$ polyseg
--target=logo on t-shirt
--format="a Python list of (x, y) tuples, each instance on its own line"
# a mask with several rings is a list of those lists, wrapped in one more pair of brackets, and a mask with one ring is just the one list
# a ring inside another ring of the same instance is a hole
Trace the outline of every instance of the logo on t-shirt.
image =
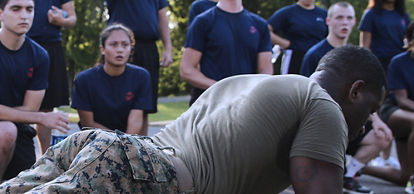
[(33, 77), (33, 73), (34, 71), (32, 66), (31, 68), (29, 68), (27, 75), (28, 78), (32, 78)]
[(257, 32), (257, 29), (253, 26), (251, 26), (250, 29), (250, 33), (253, 34)]
[(126, 96), (125, 100), (126, 98), (126, 101), (129, 101), (134, 98), (134, 94), (131, 92), (127, 92)]
[(320, 17), (317, 17), (316, 20), (318, 22), (324, 22), (324, 19)]

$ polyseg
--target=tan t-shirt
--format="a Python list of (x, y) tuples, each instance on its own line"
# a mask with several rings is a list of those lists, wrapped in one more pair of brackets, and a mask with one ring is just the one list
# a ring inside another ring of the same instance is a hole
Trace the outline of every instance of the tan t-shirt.
[(182, 114), (177, 120), (155, 135), (154, 139), (159, 145), (175, 147), (178, 155), (185, 163), (192, 174), (195, 187), (197, 193), (275, 193), (280, 192), (291, 184), (289, 176), (289, 158), (296, 156), (303, 156), (325, 161), (343, 167), (347, 138), (347, 126), (339, 105), (315, 82), (308, 78), (296, 75), (275, 76), (263, 75), (243, 75), (227, 78), (217, 83), (201, 95), (188, 111)]

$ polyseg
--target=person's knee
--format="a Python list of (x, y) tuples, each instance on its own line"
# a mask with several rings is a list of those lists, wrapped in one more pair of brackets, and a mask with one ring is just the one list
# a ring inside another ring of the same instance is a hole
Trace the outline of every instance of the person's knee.
[(0, 122), (0, 148), (5, 149), (11, 149), (15, 144), (17, 137), (17, 129), (16, 125), (11, 122)]
[(375, 145), (381, 150), (388, 148), (392, 142), (392, 139), (384, 138), (377, 138), (375, 142)]

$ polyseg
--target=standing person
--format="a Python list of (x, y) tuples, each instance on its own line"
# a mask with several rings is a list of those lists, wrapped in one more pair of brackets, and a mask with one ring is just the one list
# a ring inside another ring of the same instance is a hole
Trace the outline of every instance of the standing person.
[[(290, 73), (299, 74), (301, 64), (304, 56), (308, 49), (326, 37), (328, 30), (324, 19), (327, 17), (327, 11), (314, 5), (316, 0), (296, 0), (297, 4), (290, 5), (277, 10), (268, 20), (269, 27), (271, 32), (271, 39), (273, 44), (278, 44), (284, 51), (284, 57), (282, 67), (282, 74)], [(282, 33), (283, 37), (279, 34)]]
[(207, 10), (211, 8), (212, 7), (216, 6), (218, 0), (195, 0), (191, 5), (189, 13), (188, 22), (189, 26), (190, 26), (195, 17)]
[[(389, 180), (404, 187), (408, 180), (414, 186), (414, 111), (414, 27), (414, 23), (410, 23), (406, 30), (405, 35), (408, 42), (408, 50), (395, 56), (391, 61), (388, 68), (387, 77), (387, 84), (389, 92), (388, 98), (384, 105), (381, 108), (380, 113), (381, 117), (390, 127), (395, 137), (397, 152), (401, 167), (401, 169), (386, 167), (379, 167), (371, 166), (362, 172)], [(413, 193), (413, 187), (405, 188), (408, 193)]]
[(346, 45), (349, 37), (356, 22), (354, 9), (352, 5), (346, 2), (341, 2), (333, 4), (329, 7), (327, 14), (326, 23), (328, 27), (328, 36), (324, 39), (318, 43), (312, 46), (306, 53), (303, 59), (300, 71), (300, 74), (308, 77), (315, 71), (320, 59), (329, 51), (336, 48)]
[(97, 66), (79, 73), (75, 81), (75, 87), (72, 99), (72, 108), (77, 109), (82, 127), (89, 127), (115, 130), (116, 129), (131, 134), (147, 135), (147, 131), (144, 127), (143, 120), (144, 111), (152, 109), (152, 102), (150, 76), (148, 72), (143, 68), (127, 63), (134, 45), (133, 32), (126, 27), (120, 24), (114, 24), (106, 27), (102, 32), (100, 36), (100, 43), (101, 59)]
[(323, 63), (310, 78), (296, 75), (240, 75), (221, 80), (208, 89), (184, 114), (153, 137), (134, 136), (119, 132), (108, 132), (100, 130), (79, 132), (67, 138), (57, 145), (50, 148), (38, 161), (31, 170), (20, 173), (17, 177), (0, 185), (0, 193), (8, 191), (12, 193), (35, 192), (49, 192), (70, 193), (83, 192), (116, 193), (224, 193), (228, 194), (243, 193), (279, 193), (292, 184), (296, 193), (318, 193), (341, 194), (345, 151), (347, 142), (357, 137), (370, 113), (375, 112), (379, 107), (385, 92), (385, 76), (379, 61), (371, 52), (363, 48), (346, 46), (331, 51), (322, 59)]
[(392, 57), (399, 53), (403, 52), (403, 41), (405, 29), (410, 22), (410, 18), (406, 11), (404, 0), (370, 0), (367, 11), (363, 15), (359, 26), (360, 32), (360, 45), (371, 50), (380, 60), (386, 72), (387, 71), (387, 67)]
[(36, 43), (26, 36), (32, 24), (34, 13), (34, 0), (0, 0), (0, 19), (1, 23), (0, 36), (0, 146), (0, 182), (14, 177), (21, 171), (29, 168), (34, 163), (36, 159), (33, 141), (36, 132), (28, 123), (36, 123), (55, 128), (64, 132), (68, 129), (68, 116), (62, 113), (39, 113), (38, 111), (48, 84), (48, 77), (49, 59), (46, 51)]
[[(68, 29), (73, 27), (76, 22), (76, 16), (73, 4), (71, 0), (39, 0), (35, 2), (35, 14), (32, 27), (28, 33), (29, 37), (45, 48), (49, 55), (50, 66), (48, 79), (49, 86), (45, 94), (40, 110), (43, 112), (52, 112), (54, 107), (58, 107), (62, 105), (68, 105), (69, 91), (67, 74), (63, 46), (62, 48), (61, 28)], [(38, 137), (41, 153), (44, 153), (50, 145), (51, 133), (51, 129), (45, 126), (39, 125), (34, 126), (38, 132)]]
[(259, 73), (266, 74), (273, 74), (273, 68), (271, 62), (271, 43), (268, 29), (265, 21), (258, 16), (244, 9), (241, 0), (223, 0), (218, 2), (217, 6), (204, 12), (195, 19), (187, 32), (180, 69), (180, 74), (182, 78), (194, 87), (191, 94), (190, 105), (208, 88), (221, 79), (234, 75)]
[[(158, 88), (159, 78), (159, 66), (169, 66), (172, 62), (172, 47), (168, 23), (168, 19), (166, 14), (167, 10), (167, 4), (166, 0), (136, 0), (132, 1), (128, 0), (106, 0), (109, 16), (110, 16), (108, 24), (117, 23), (122, 23), (133, 31), (136, 43), (133, 49), (132, 63), (148, 70), (151, 76), (152, 90), (152, 109), (144, 112), (144, 127), (148, 128), (148, 117), (147, 113), (156, 113), (157, 111)], [(161, 38), (164, 48), (160, 64), (160, 61), (156, 41)]]

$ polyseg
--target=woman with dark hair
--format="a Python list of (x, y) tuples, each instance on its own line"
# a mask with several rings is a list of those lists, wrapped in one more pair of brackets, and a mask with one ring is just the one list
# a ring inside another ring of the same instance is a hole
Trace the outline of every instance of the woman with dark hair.
[(370, 0), (366, 11), (363, 16), (359, 27), (360, 31), (360, 45), (371, 50), (379, 59), (383, 65), (385, 72), (392, 57), (399, 53), (403, 52), (403, 44), (404, 32), (410, 21), (410, 16), (406, 13), (405, 0)]
[(88, 127), (118, 130), (131, 134), (148, 135), (144, 124), (144, 110), (150, 110), (152, 100), (150, 75), (145, 69), (127, 63), (134, 45), (134, 40), (132, 31), (128, 28), (120, 24), (114, 24), (105, 28), (102, 32), (100, 38), (100, 48), (101, 56), (97, 66), (79, 73), (75, 81), (75, 87), (72, 99), (72, 107), (77, 109), (82, 127)]
[(315, 6), (315, 0), (297, 0), (295, 4), (283, 7), (275, 12), (268, 20), (269, 27), (271, 31), (271, 36), (272, 44), (277, 44), (284, 50), (284, 54), (282, 62), (282, 74), (290, 73), (299, 74), (301, 64), (304, 56), (308, 49), (326, 37), (328, 33), (328, 29), (325, 20), (327, 16), (327, 11), (319, 7)]

